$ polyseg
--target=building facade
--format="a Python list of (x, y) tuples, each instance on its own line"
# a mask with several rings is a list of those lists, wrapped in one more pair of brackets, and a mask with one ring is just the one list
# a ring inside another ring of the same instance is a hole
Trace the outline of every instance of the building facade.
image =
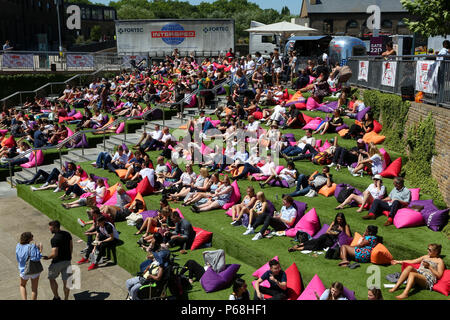
[[(57, 51), (59, 46), (59, 39), (57, 9), (54, 0), (0, 0), (0, 43), (2, 44), (9, 39), (14, 50), (35, 51)], [(84, 35), (87, 40), (90, 35), (90, 29), (95, 25), (99, 25), (101, 29), (101, 33), (104, 38), (113, 38), (115, 30), (114, 21), (116, 18), (116, 13), (115, 9), (111, 7), (91, 5), (79, 5), (81, 10), (81, 31), (72, 31), (67, 29), (66, 24), (67, 17), (65, 8), (69, 5), (68, 1), (62, 0), (60, 8), (62, 46), (66, 48), (71, 46), (77, 35)]]
[(381, 29), (380, 34), (389, 35), (401, 34), (406, 35), (412, 34), (403, 21), (404, 18), (409, 18), (412, 16), (402, 6), (399, 0), (303, 0), (300, 16), (302, 20), (307, 22), (309, 26), (316, 29), (322, 34), (333, 35), (337, 36), (342, 35), (358, 37), (362, 39), (366, 39), (370, 37), (372, 31), (368, 29), (366, 23), (369, 16), (366, 12), (368, 6), (376, 4), (381, 8)]

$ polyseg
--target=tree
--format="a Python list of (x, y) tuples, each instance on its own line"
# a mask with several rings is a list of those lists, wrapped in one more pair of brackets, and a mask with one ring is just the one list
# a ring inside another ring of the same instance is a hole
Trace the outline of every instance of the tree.
[(90, 40), (97, 42), (101, 39), (102, 35), (101, 31), (101, 27), (98, 25), (96, 25), (92, 27), (90, 33)]
[(415, 32), (427, 37), (434, 36), (445, 36), (450, 34), (450, 0), (400, 0), (403, 7), (415, 18), (411, 19), (405, 19), (405, 23), (411, 31)]
[(289, 16), (291, 15), (290, 10), (287, 6), (284, 6), (281, 11), (281, 15), (284, 16)]

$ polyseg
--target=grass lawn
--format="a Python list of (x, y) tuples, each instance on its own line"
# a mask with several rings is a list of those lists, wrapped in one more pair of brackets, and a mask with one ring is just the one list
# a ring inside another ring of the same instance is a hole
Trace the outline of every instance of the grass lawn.
[[(197, 214), (193, 213), (187, 208), (179, 206), (183, 214), (194, 226), (213, 232), (213, 248), (201, 249), (179, 256), (179, 263), (183, 264), (190, 258), (202, 263), (201, 251), (219, 248), (226, 250), (226, 262), (242, 264), (239, 272), (251, 287), (252, 278), (251, 274), (275, 255), (279, 256), (282, 267), (287, 269), (294, 261), (297, 265), (306, 286), (316, 273), (327, 287), (334, 281), (340, 281), (348, 288), (354, 290), (358, 299), (367, 299), (367, 287), (366, 282), (370, 274), (366, 273), (367, 269), (372, 264), (361, 264), (361, 268), (353, 269), (337, 267), (339, 261), (325, 259), (323, 254), (319, 255), (297, 253), (288, 253), (287, 249), (293, 244), (290, 238), (284, 237), (251, 241), (252, 236), (243, 236), (244, 228), (231, 226), (229, 217), (224, 214), (224, 210), (218, 210)], [(393, 226), (383, 227), (386, 217), (382, 216), (369, 223), (360, 218), (367, 213), (357, 213), (355, 208), (343, 209), (352, 232), (363, 233), (368, 224), (373, 224), (379, 227), (379, 235), (384, 238), (384, 244), (396, 259), (401, 260), (413, 259), (426, 254), (426, 246), (430, 243), (438, 243), (443, 245), (444, 262), (448, 265), (450, 261), (448, 253), (449, 239), (441, 232), (433, 232), (425, 226), (413, 228), (397, 229)], [(76, 222), (77, 218), (86, 219), (86, 207), (66, 210), (61, 207), (60, 202), (52, 191), (31, 192), (28, 186), (18, 185), (18, 195), (50, 217), (60, 220), (65, 228), (83, 238), (82, 229)], [(140, 263), (145, 259), (145, 253), (135, 244), (139, 237), (134, 235), (136, 228), (128, 226), (124, 222), (116, 224), (124, 244), (118, 248), (118, 263), (132, 274), (136, 272)], [(314, 198), (297, 197), (296, 200), (306, 202), (308, 206), (307, 211), (315, 207), (322, 223), (330, 224), (336, 215), (334, 208), (338, 203), (334, 197), (327, 198), (320, 195)], [(338, 172), (332, 169), (333, 180), (337, 183), (348, 183), (363, 191), (371, 182), (370, 177), (352, 177), (345, 168)], [(207, 295), (197, 281), (189, 295), (189, 299), (227, 299), (231, 291), (230, 288)], [(293, 191), (276, 187), (265, 187), (264, 191), (268, 200), (272, 201), (279, 211), (281, 205), (281, 194)], [(412, 290), (409, 300), (442, 300), (448, 298), (441, 294), (424, 290), (416, 291)], [(116, 175), (103, 170), (94, 168), (87, 163), (80, 163), (87, 172), (110, 178), (109, 185), (119, 181)], [(296, 166), (300, 173), (309, 174), (321, 168), (308, 161), (297, 161)], [(389, 283), (384, 277), (388, 274), (400, 271), (400, 266), (380, 266), (380, 284)], [(160, 196), (146, 196), (145, 201), (149, 210), (158, 209)], [(241, 194), (245, 193), (247, 186), (254, 185), (256, 193), (261, 190), (257, 182), (239, 181)], [(339, 146), (352, 147), (355, 143), (349, 140), (339, 139)], [(394, 299), (399, 293), (392, 294), (382, 288), (384, 299)], [(284, 130), (294, 133), (297, 139), (304, 135), (304, 130)], [(392, 190), (392, 179), (383, 179), (388, 192)], [(332, 139), (337, 134), (327, 134), (315, 139)], [(305, 114), (324, 117), (323, 113), (306, 111)], [(390, 152), (392, 160), (404, 155)], [(160, 152), (151, 152), (150, 156), (154, 161)], [(286, 165), (285, 159), (280, 159), (281, 165)], [(421, 199), (429, 199), (428, 195), (421, 195)], [(354, 120), (344, 120), (350, 125)], [(177, 207), (178, 203), (171, 203), (172, 207)], [(406, 187), (415, 187), (410, 185), (406, 182)], [(78, 259), (76, 253), (74, 259)]]

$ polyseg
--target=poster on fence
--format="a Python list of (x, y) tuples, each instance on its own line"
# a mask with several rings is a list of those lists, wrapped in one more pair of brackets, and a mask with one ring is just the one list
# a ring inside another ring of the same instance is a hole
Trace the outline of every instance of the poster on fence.
[(426, 60), (422, 61), (417, 61), (416, 68), (416, 90), (432, 94), (437, 94), (438, 88), (438, 74), (440, 62), (439, 61)]
[(2, 62), (3, 68), (12, 68), (10, 69), (22, 68), (33, 69), (33, 55), (31, 54), (3, 54), (3, 60)]
[(85, 55), (67, 54), (66, 59), (67, 57), (67, 67), (70, 68), (93, 68), (94, 66), (94, 56), (92, 55)]
[(388, 61), (384, 62), (383, 61), (382, 70), (381, 85), (393, 87), (395, 86), (395, 81), (397, 65), (397, 62), (392, 62)]
[(370, 61), (359, 61), (359, 67), (358, 80), (363, 80), (367, 82), (368, 80), (369, 62)]
[(136, 65), (138, 65), (141, 61), (145, 59), (147, 62), (147, 56), (139, 55), (126, 55), (124, 56), (123, 57), (123, 64), (127, 67), (131, 67), (130, 61), (133, 60), (134, 60)]

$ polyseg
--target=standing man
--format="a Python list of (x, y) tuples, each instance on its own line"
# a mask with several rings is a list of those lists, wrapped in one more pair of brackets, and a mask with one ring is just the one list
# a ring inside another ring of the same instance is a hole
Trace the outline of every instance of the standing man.
[(10, 41), (8, 40), (7, 39), (4, 45), (3, 44), (3, 49), (4, 51), (13, 50), (13, 48), (10, 44)]
[(63, 290), (64, 292), (64, 299), (68, 301), (70, 289), (67, 286), (67, 281), (72, 274), (70, 269), (73, 249), (73, 243), (71, 234), (65, 231), (60, 230), (60, 222), (57, 220), (49, 222), (49, 230), (54, 235), (51, 241), (52, 250), (50, 255), (42, 257), (46, 260), (53, 259), (48, 270), (48, 278), (50, 282), (50, 286), (54, 296), (53, 300), (61, 300), (58, 293), (58, 285), (55, 279), (61, 274), (64, 286)]

